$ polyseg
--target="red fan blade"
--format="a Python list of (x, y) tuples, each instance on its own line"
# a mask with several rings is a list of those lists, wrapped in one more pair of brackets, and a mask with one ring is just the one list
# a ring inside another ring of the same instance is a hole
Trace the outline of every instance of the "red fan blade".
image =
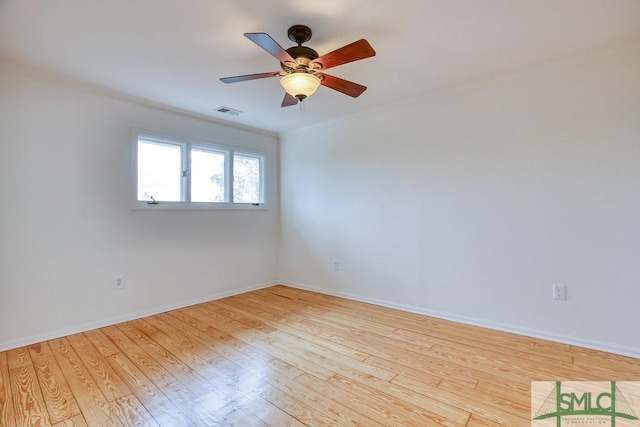
[(318, 74), (322, 76), (321, 85), (327, 87), (355, 98), (362, 94), (367, 88), (364, 86), (333, 76), (326, 74)]
[(278, 72), (267, 72), (265, 73), (261, 73), (245, 75), (229, 77), (221, 78), (219, 79), (224, 83), (233, 83), (245, 81), (250, 80), (266, 78), (278, 76), (281, 74)]
[(272, 38), (268, 34), (264, 33), (246, 33), (243, 35), (255, 43), (273, 56), (277, 58), (281, 63), (291, 63), (297, 66), (297, 63), (294, 58), (293, 58)]
[(326, 54), (310, 62), (310, 68), (315, 64), (321, 65), (321, 69), (324, 70), (351, 62), (375, 56), (376, 53), (367, 40), (362, 39)]
[(282, 102), (281, 107), (286, 107), (295, 105), (298, 103), (298, 99), (285, 92), (285, 94)]

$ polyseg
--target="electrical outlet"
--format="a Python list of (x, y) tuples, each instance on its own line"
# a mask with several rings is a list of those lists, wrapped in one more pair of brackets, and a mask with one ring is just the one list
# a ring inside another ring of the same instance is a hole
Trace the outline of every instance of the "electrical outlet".
[(124, 288), (124, 277), (121, 275), (115, 275), (113, 278), (113, 288), (118, 290)]
[(335, 271), (339, 271), (340, 269), (340, 264), (339, 260), (334, 260), (333, 263), (333, 270)]
[(566, 286), (557, 284), (553, 284), (553, 299), (558, 300), (566, 300)]

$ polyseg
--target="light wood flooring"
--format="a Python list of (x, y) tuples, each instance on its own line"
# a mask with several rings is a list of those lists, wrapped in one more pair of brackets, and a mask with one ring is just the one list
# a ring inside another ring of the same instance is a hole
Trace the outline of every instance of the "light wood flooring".
[(469, 326), (282, 286), (273, 287), (0, 353), (0, 426), (208, 426), (380, 426), (530, 426), (530, 381), (535, 380), (640, 380), (640, 360)]

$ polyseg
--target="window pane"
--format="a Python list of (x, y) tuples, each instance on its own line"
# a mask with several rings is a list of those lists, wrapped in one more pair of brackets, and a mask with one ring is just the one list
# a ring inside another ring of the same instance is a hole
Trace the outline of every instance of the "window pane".
[(181, 201), (181, 181), (182, 177), (181, 154), (181, 146), (147, 141), (139, 140), (137, 150), (138, 163), (137, 172), (137, 199), (150, 201), (152, 196), (156, 201), (168, 201), (177, 202)]
[(191, 200), (194, 202), (225, 202), (225, 153), (195, 148), (191, 152)]
[(261, 197), (261, 157), (241, 155), (234, 155), (234, 162), (233, 201), (236, 203), (258, 203), (262, 202)]

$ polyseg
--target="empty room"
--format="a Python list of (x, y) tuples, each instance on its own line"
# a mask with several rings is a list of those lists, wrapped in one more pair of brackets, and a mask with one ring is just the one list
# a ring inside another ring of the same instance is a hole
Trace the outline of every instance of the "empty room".
[(0, 427), (165, 426), (640, 426), (640, 0), (402, 0), (398, 2), (273, 0), (0, 0)]

